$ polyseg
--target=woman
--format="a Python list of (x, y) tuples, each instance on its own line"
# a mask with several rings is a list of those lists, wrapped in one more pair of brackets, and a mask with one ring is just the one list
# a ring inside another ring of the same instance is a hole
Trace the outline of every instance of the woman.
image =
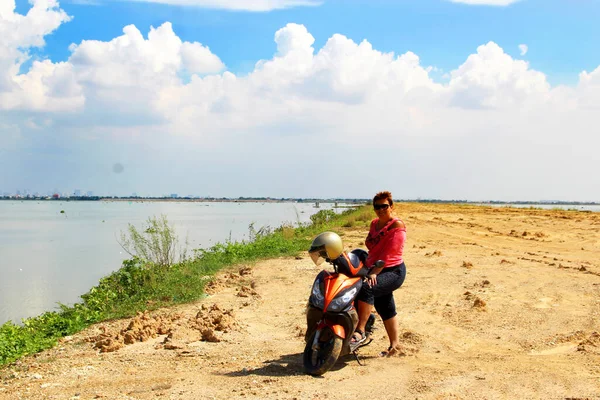
[[(390, 342), (389, 349), (381, 354), (389, 357), (397, 353), (399, 348), (398, 324), (393, 292), (403, 284), (406, 274), (406, 270), (403, 258), (403, 250), (406, 237), (406, 226), (402, 221), (394, 217), (392, 195), (388, 190), (376, 194), (373, 200), (373, 206), (377, 217), (371, 223), (370, 230), (365, 242), (369, 252), (366, 265), (371, 268), (366, 279), (366, 283), (357, 296), (359, 321), (351, 341), (353, 347), (365, 341), (365, 327), (372, 310), (373, 306), (382, 319)], [(372, 266), (379, 260), (385, 261), (383, 267), (377, 268)]]

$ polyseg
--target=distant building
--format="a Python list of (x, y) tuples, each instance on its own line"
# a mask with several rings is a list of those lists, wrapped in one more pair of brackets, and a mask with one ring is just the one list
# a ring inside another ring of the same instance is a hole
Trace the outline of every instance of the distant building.
[(93, 191), (89, 191), (85, 194), (89, 197), (92, 197), (93, 195)]
[(170, 197), (173, 198), (178, 198), (178, 194), (174, 193), (175, 194), (170, 194)]
[(74, 196), (79, 197), (81, 196), (81, 191), (79, 189), (75, 189), (77, 190), (74, 190)]

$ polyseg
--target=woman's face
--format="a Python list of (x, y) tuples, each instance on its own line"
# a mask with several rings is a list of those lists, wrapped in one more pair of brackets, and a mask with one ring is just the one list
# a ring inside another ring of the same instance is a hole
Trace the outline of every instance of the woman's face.
[(387, 218), (391, 217), (392, 207), (389, 203), (388, 199), (381, 199), (383, 200), (378, 200), (374, 202), (374, 210), (376, 214), (380, 219), (388, 217)]

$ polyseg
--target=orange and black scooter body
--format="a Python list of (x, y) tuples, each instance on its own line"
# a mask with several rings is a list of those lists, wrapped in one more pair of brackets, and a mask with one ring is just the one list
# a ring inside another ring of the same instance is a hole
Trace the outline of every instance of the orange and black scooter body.
[[(313, 292), (310, 297), (307, 312), (307, 325), (306, 340), (308, 340), (315, 331), (324, 327), (329, 327), (334, 334), (343, 340), (342, 355), (349, 353), (349, 344), (353, 333), (358, 323), (358, 315), (354, 305), (355, 298), (362, 286), (362, 276), (350, 277), (344, 274), (337, 272), (334, 273), (323, 270), (317, 276), (313, 284)], [(322, 296), (315, 295), (316, 289), (321, 291)]]

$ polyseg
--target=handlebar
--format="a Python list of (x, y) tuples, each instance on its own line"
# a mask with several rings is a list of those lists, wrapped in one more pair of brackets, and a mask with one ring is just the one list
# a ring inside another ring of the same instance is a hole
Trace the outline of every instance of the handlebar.
[[(375, 262), (375, 264), (370, 268), (380, 268), (384, 266), (385, 265), (384, 261), (380, 260), (379, 260)], [(368, 279), (368, 275), (364, 277), (363, 278), (363, 282), (367, 282), (368, 285), (372, 287), (372, 286), (369, 280)], [(374, 279), (376, 279), (375, 277)]]

